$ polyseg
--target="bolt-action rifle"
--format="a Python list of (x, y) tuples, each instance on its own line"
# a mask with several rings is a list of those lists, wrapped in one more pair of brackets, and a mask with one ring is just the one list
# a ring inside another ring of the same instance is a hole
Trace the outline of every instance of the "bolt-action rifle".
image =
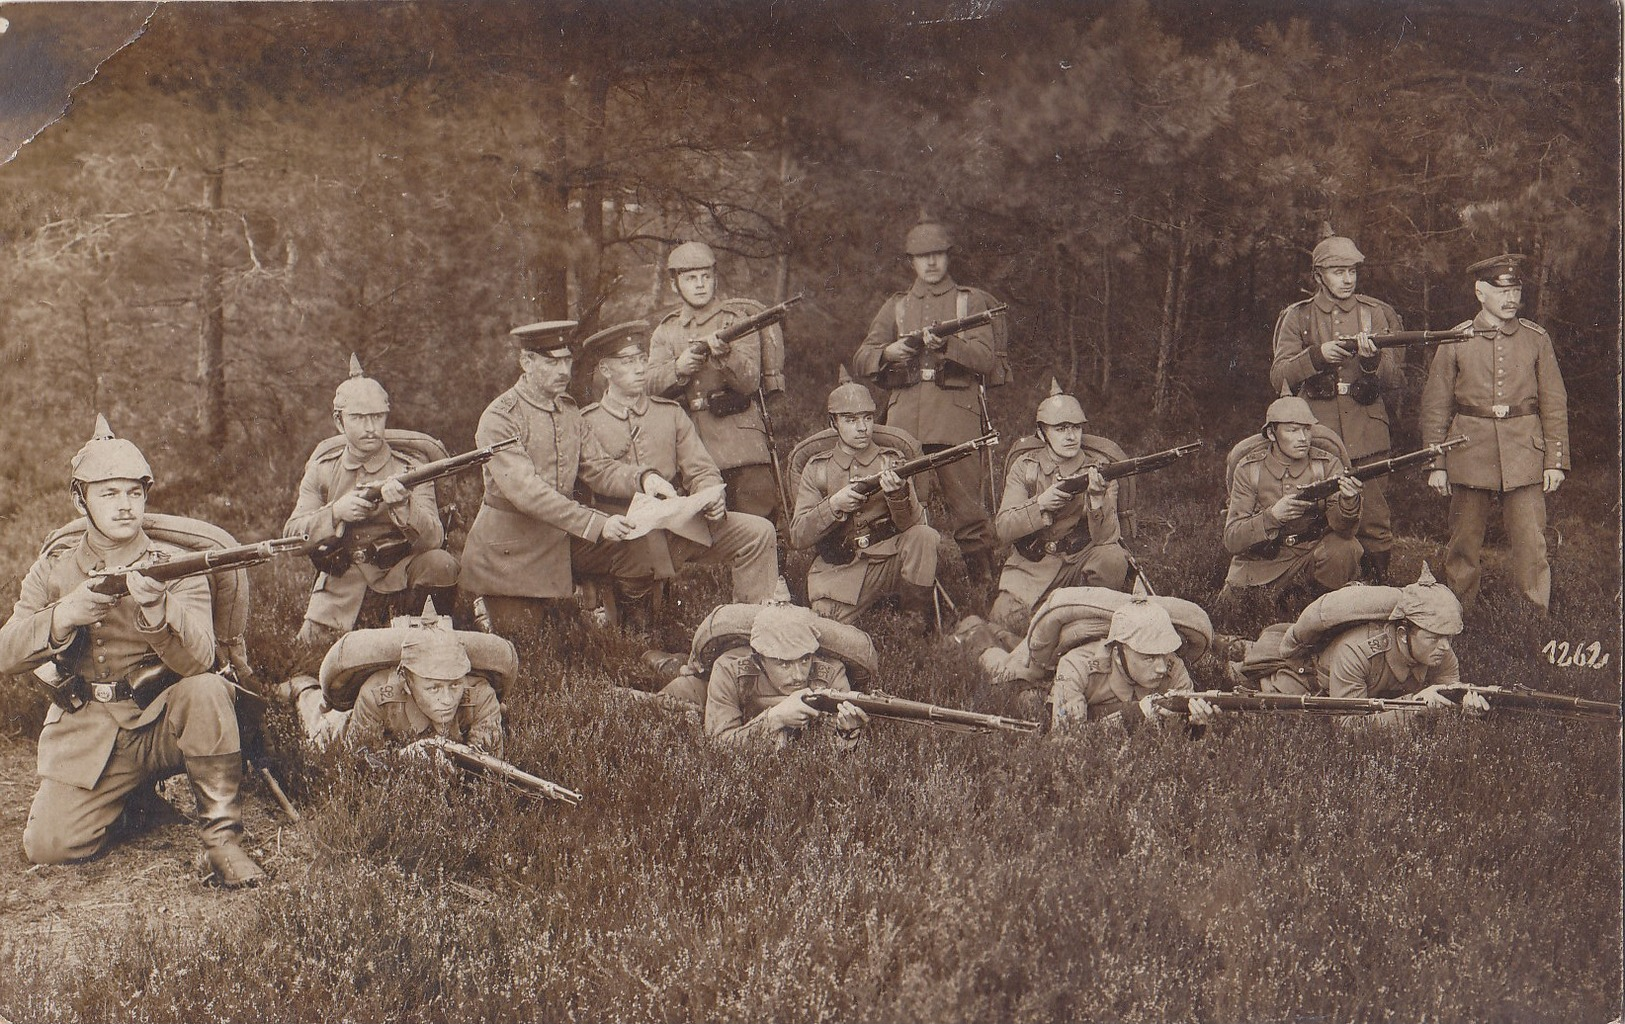
[(582, 794), (524, 771), (508, 762), (463, 743), (441, 736), (432, 736), (416, 741), (415, 745), (435, 751), (443, 755), (456, 766), (471, 773), (483, 775), (512, 786), (530, 794), (555, 800), (575, 806), (583, 799)]
[(1462, 328), (1442, 331), (1421, 330), (1392, 332), (1383, 334), (1369, 333), (1350, 335), (1338, 335), (1336, 340), (1346, 349), (1352, 352), (1362, 337), (1370, 340), (1379, 350), (1423, 344), (1451, 344), (1465, 342), (1484, 332), (1471, 324)]
[(1208, 691), (1204, 692), (1170, 692), (1154, 696), (1151, 701), (1160, 708), (1180, 714), (1188, 714), (1191, 699), (1200, 698), (1218, 710), (1229, 712), (1301, 713), (1332, 716), (1369, 715), (1390, 711), (1411, 709), (1421, 703), (1408, 698), (1392, 699), (1279, 694), (1242, 691)]
[[(1050, 520), (1043, 528), (1016, 541), (1014, 547), (1019, 554), (1030, 561), (1037, 561), (1049, 554), (1072, 555), (1089, 544), (1088, 528), (1080, 523), (1081, 515), (1068, 516), (1056, 523), (1051, 515), (1045, 512), (1045, 518)], [(1202, 448), (1205, 442), (1195, 441), (1152, 454), (1110, 462), (1093, 467), (1108, 482), (1164, 468)], [(1057, 480), (1056, 485), (1069, 495), (1075, 496), (1084, 492), (1088, 486), (1091, 475), (1086, 471)]]
[(1438, 693), (1458, 704), (1469, 693), (1478, 694), (1490, 704), (1491, 710), (1506, 710), (1541, 713), (1566, 717), (1610, 719), (1617, 722), (1621, 719), (1621, 704), (1581, 698), (1565, 694), (1535, 690), (1524, 686), (1475, 685), (1463, 684), (1441, 687)]
[[(395, 524), (387, 520), (353, 524), (339, 522), (334, 535), (310, 546), (307, 554), (317, 570), (335, 577), (342, 576), (356, 563), (371, 564), (386, 572), (410, 554), (411, 543)], [(484, 465), (498, 453), (520, 444), (518, 435), (445, 459), (430, 462), (394, 476), (408, 491), (422, 484)], [(357, 491), (370, 502), (381, 501), (384, 480), (357, 485)]]
[[(750, 334), (781, 323), (786, 317), (790, 307), (804, 300), (804, 294), (798, 294), (733, 323), (716, 332), (715, 338), (722, 346), (726, 346)], [(696, 339), (689, 344), (689, 351), (696, 355), (709, 356), (713, 351), (707, 339)]]
[[(815, 545), (818, 555), (831, 565), (846, 565), (862, 550), (895, 536), (900, 532), (883, 502), (874, 500), (881, 489), (879, 473), (852, 480), (847, 484), (867, 499), (864, 505), (851, 514), (836, 513), (836, 522)], [(893, 470), (904, 480), (923, 472), (940, 468), (972, 455), (978, 450), (999, 444), (999, 434), (991, 432), (980, 437), (903, 462)]]
[(964, 733), (986, 733), (996, 731), (1025, 733), (1038, 731), (1039, 723), (996, 715), (978, 713), (898, 698), (879, 692), (854, 692), (817, 688), (801, 695), (802, 702), (824, 714), (834, 714), (842, 703), (850, 702), (873, 718), (905, 721)]
[(886, 389), (897, 389), (907, 387), (926, 379), (934, 379), (934, 369), (931, 377), (922, 376), (922, 367), (917, 365), (918, 358), (925, 352), (925, 332), (939, 339), (947, 338), (966, 331), (991, 324), (994, 318), (1007, 314), (1008, 304), (1000, 304), (966, 316), (939, 322), (901, 336), (895, 340), (903, 343), (909, 352), (909, 358), (903, 362), (884, 365), (876, 376), (876, 382)]

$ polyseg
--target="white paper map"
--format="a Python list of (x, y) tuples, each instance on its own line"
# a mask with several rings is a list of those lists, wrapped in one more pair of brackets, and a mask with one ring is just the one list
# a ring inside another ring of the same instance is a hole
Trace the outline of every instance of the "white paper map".
[(642, 493), (633, 496), (625, 517), (634, 529), (628, 540), (641, 537), (656, 529), (662, 529), (708, 547), (712, 542), (709, 526), (703, 515), (703, 509), (721, 499), (725, 491), (725, 484), (716, 484), (691, 495), (665, 499), (658, 499)]

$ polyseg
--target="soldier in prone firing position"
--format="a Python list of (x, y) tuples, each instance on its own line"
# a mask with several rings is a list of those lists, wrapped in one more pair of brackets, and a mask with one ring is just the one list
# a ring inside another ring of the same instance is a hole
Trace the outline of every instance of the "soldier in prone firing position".
[[(1150, 698), (1162, 693), (1194, 690), (1187, 667), (1177, 653), (1183, 642), (1167, 610), (1153, 601), (1142, 599), (1123, 605), (1113, 613), (1106, 638), (1082, 644), (1062, 655), (1057, 664), (1049, 700), (1054, 724), (1057, 730), (1115, 716), (1131, 732), (1147, 720), (1158, 725), (1167, 718), (1183, 717), (1156, 705)], [(1210, 723), (1214, 711), (1207, 702), (1195, 697), (1190, 703), (1189, 723), (1198, 727)]]
[[(930, 527), (910, 481), (899, 478), (894, 469), (904, 461), (902, 453), (873, 442), (876, 403), (866, 387), (849, 380), (834, 388), (825, 405), (838, 439), (834, 447), (809, 459), (800, 476), (789, 540), (794, 549), (810, 549), (854, 517), (874, 518), (877, 531), (893, 534), (866, 546), (845, 564), (833, 564), (821, 554), (813, 560), (807, 583), (809, 605), (818, 615), (844, 623), (854, 621), (873, 603), (895, 592), (904, 611), (918, 619), (923, 630), (931, 627), (939, 535)], [(851, 485), (854, 480), (879, 474), (880, 494), (867, 497)]]
[[(704, 724), (706, 735), (731, 745), (768, 742), (781, 746), (800, 737), (820, 716), (799, 697), (810, 688), (850, 691), (846, 668), (838, 659), (818, 656), (819, 638), (808, 610), (784, 604), (765, 608), (752, 622), (748, 646), (737, 647), (721, 655), (712, 667), (707, 691)], [(860, 740), (869, 716), (851, 703), (841, 702), (833, 718), (835, 747), (848, 750)]]
[[(1306, 590), (1310, 596), (1339, 588), (1357, 577), (1362, 550), (1354, 535), (1360, 517), (1362, 482), (1347, 474), (1349, 468), (1338, 455), (1311, 444), (1317, 420), (1302, 398), (1280, 397), (1269, 406), (1262, 432), (1265, 441), (1241, 457), (1232, 470), (1223, 544), (1232, 557), (1225, 588), (1266, 588), (1279, 600), (1290, 587)], [(1339, 477), (1338, 491), (1321, 506), (1295, 497), (1295, 489)]]
[(715, 256), (707, 244), (688, 241), (677, 246), (667, 259), (669, 280), (683, 302), (657, 324), (649, 344), (648, 392), (678, 400), (691, 417), (703, 443), (727, 483), (728, 508), (772, 520), (780, 504), (779, 491), (773, 474), (766, 420), (756, 401), (759, 389), (765, 395), (784, 392), (782, 332), (774, 325), (732, 343), (721, 342), (716, 333), (764, 310), (762, 304), (746, 299), (717, 297)]
[[(1040, 558), (1031, 560), (1013, 547), (1005, 562), (989, 618), (995, 625), (1019, 635), (1026, 631), (1033, 610), (1049, 591), (1063, 587), (1097, 586), (1126, 592), (1130, 573), (1128, 554), (1123, 546), (1117, 508), (1118, 484), (1106, 482), (1091, 464), (1097, 459), (1083, 448), (1086, 417), (1079, 401), (1057, 389), (1038, 406), (1036, 431), (1042, 446), (1016, 455), (1010, 462), (995, 526), (1000, 542), (1012, 544), (1038, 534), (1058, 536), (1056, 542), (1045, 545)], [(1089, 473), (1088, 487), (1075, 495), (1062, 490), (1057, 481)]]
[[(39, 784), (22, 837), (26, 857), (35, 864), (54, 864), (89, 858), (103, 849), (128, 800), (152, 781), (185, 771), (196, 797), (205, 865), (211, 878), (228, 887), (258, 884), (266, 874), (238, 843), (242, 827), (239, 792), (243, 765), (232, 683), (215, 672), (216, 646), (209, 581), (199, 576), (158, 583), (136, 570), (125, 574), (128, 596), (112, 597), (91, 589), (93, 572), (184, 552), (149, 539), (143, 527), (147, 496), (155, 480), (146, 459), (132, 442), (115, 438), (99, 416), (96, 434), (71, 461), (71, 500), (88, 524), (78, 544), (55, 547), (34, 563), (24, 579), (11, 617), (0, 630), (0, 675), (27, 671), (52, 660), (88, 684), (86, 701), (71, 712), (58, 702), (49, 709), (38, 745)], [(158, 663), (179, 678), (143, 706), (136, 702), (130, 676)]]
[[(424, 483), (408, 492), (394, 477), (417, 467), (416, 460), (392, 448), (384, 436), (391, 402), (379, 382), (363, 375), (359, 362), (352, 355), (350, 376), (335, 391), (332, 416), (346, 443), (319, 451), (307, 464), (299, 488), (297, 502), (284, 527), (284, 536), (304, 536), (313, 544), (333, 538), (340, 532), (388, 522), (410, 543), (410, 553), (387, 570), (363, 561), (340, 575), (318, 572), (299, 635), (302, 642), (324, 648), (354, 626), (368, 591), (394, 595), (410, 588), (451, 588), (457, 583), (459, 568), (456, 557), (442, 547), (444, 534), (432, 483)], [(357, 488), (383, 480), (381, 501), (370, 501)]]
[[(689, 417), (677, 402), (649, 395), (647, 385), (649, 341), (647, 322), (633, 321), (602, 330), (583, 342), (583, 359), (604, 385), (603, 399), (582, 410), (582, 416), (609, 457), (630, 465), (645, 465), (691, 494), (725, 482)], [(734, 603), (758, 603), (770, 597), (778, 576), (776, 532), (771, 522), (755, 515), (727, 510), (723, 496), (704, 511), (711, 542), (708, 546), (661, 529), (622, 545), (578, 547), (575, 563), (577, 572), (613, 575), (623, 608), (633, 609), (632, 620), (647, 619), (649, 594), (655, 579), (671, 578), (688, 562), (724, 563), (732, 567)], [(610, 499), (596, 503), (609, 512), (625, 512), (625, 503)]]

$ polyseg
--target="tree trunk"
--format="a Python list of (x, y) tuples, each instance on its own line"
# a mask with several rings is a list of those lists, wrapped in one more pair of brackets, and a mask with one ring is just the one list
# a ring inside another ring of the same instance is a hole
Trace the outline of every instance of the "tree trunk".
[(213, 165), (205, 168), (204, 225), (202, 248), (203, 281), (200, 305), (201, 329), (198, 363), (200, 390), (198, 421), (203, 438), (217, 454), (227, 440), (226, 385), (224, 363), (224, 335), (225, 331), (222, 238), (223, 181), (225, 157), (225, 136), (217, 112), (214, 130)]
[(1189, 261), (1189, 244), (1186, 237), (1186, 225), (1182, 220), (1174, 228), (1169, 240), (1165, 278), (1164, 299), (1158, 333), (1157, 354), (1153, 386), (1153, 413), (1160, 418), (1167, 413), (1171, 398), (1172, 387), (1171, 370), (1181, 302), (1181, 269)]
[(1113, 279), (1112, 275), (1113, 259), (1109, 251), (1103, 260), (1102, 279), (1102, 300), (1101, 304), (1098, 387), (1101, 394), (1108, 393), (1111, 383), (1113, 364)]

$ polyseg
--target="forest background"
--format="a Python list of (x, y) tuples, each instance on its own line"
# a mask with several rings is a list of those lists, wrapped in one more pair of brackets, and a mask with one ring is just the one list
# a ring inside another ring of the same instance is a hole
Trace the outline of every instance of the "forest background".
[[(1309, 292), (1308, 252), (1328, 224), (1366, 252), (1360, 290), (1394, 304), (1410, 328), (1454, 326), (1477, 309), (1463, 266), (1506, 249), (1532, 256), (1525, 314), (1551, 332), (1569, 389), (1574, 471), (1552, 502), (1554, 620), (1535, 622), (1507, 592), (1497, 553), (1462, 659), (1474, 676), (1619, 700), (1620, 14), (1614, 3), (716, 3), (610, 0), (576, 3), (3, 5), (0, 123), (34, 102), (16, 82), (74, 77), (84, 52), (132, 40), (75, 92), (72, 109), (0, 168), (0, 574), (13, 588), (48, 531), (68, 517), (64, 468), (100, 411), (147, 452), (160, 480), (153, 507), (212, 519), (247, 540), (278, 532), (352, 351), (393, 394), (392, 422), (468, 447), (480, 410), (516, 376), (509, 327), (568, 315), (591, 327), (670, 307), (659, 266), (674, 242), (699, 237), (719, 251), (723, 294), (808, 297), (787, 323), (790, 391), (777, 409), (781, 448), (821, 425), (821, 400), (885, 296), (910, 281), (900, 240), (924, 212), (952, 225), (956, 277), (1011, 304), (1013, 383), (991, 393), (993, 421), (1012, 438), (1055, 376), (1084, 402), (1094, 428), (1138, 453), (1200, 436), (1209, 450), (1188, 468), (1146, 478), (1136, 549), (1161, 590), (1208, 604), (1223, 577), (1221, 452), (1259, 425), (1276, 313)], [(351, 763), (285, 763), (306, 827), (250, 826), (285, 884), (257, 897), (178, 896), (138, 842), (85, 869), (27, 871), (17, 854), (0, 861), (0, 1011), (22, 1019), (980, 1018), (999, 1019), (1608, 1019), (1620, 1014), (1618, 731), (1520, 719), (1352, 737), (1317, 722), (1243, 722), (1202, 746), (1175, 738), (1010, 744), (878, 728), (866, 756), (734, 757), (607, 693), (637, 670), (636, 647), (610, 636), (581, 650), (523, 647), (533, 698), (510, 700), (512, 757), (590, 795), (568, 814), (402, 770), (384, 780)], [(882, 619), (879, 636), (893, 692), (982, 707), (972, 672)], [(257, 569), (253, 656), (271, 679), (288, 665), (309, 566)], [(20, 833), (42, 698), (1, 683), (0, 830)], [(1412, 478), (1394, 481), (1400, 575), (1439, 555), (1445, 505)], [(1412, 446), (1427, 351), (1410, 350), (1408, 391), (1393, 400), (1398, 448)], [(709, 576), (686, 591), (663, 640), (672, 648), (723, 589)], [(1559, 639), (1612, 655), (1603, 672), (1551, 665), (1541, 646)], [(127, 902), (132, 871), (163, 900)]]

